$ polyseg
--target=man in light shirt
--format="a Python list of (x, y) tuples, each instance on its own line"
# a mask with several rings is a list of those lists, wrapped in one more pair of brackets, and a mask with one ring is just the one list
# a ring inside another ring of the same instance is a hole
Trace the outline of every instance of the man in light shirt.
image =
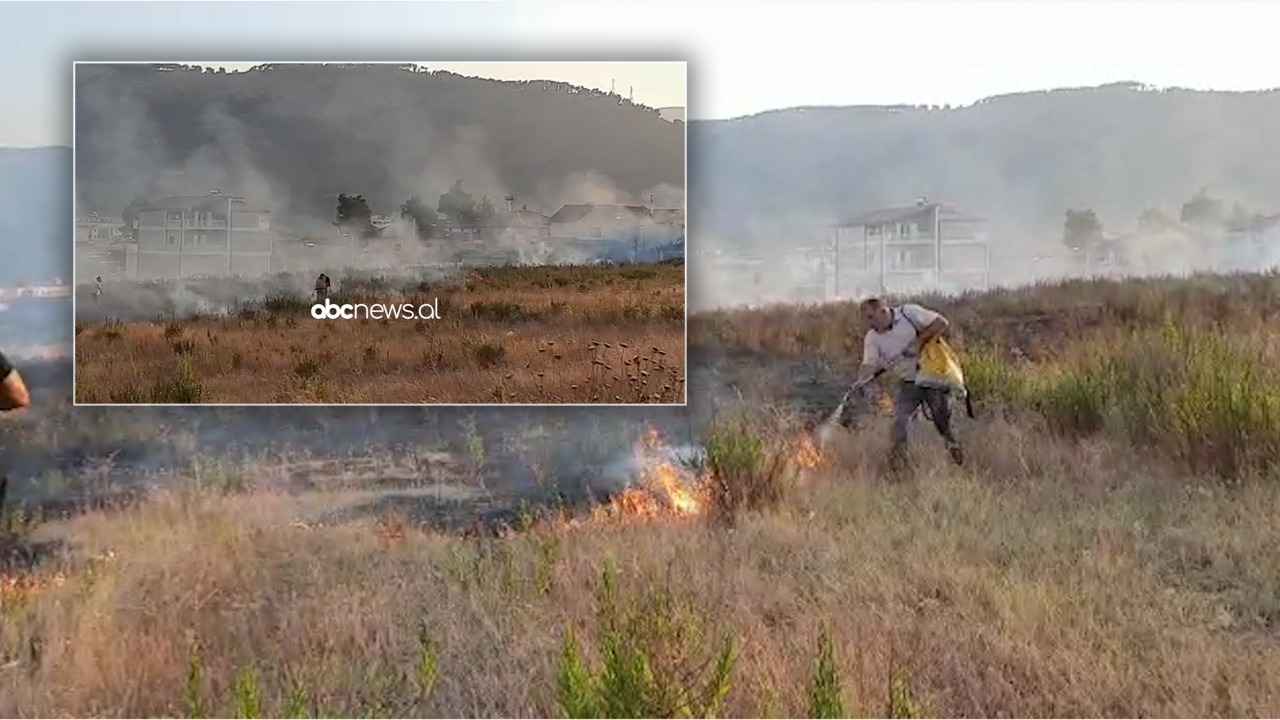
[[(28, 407), (30, 403), (30, 397), (26, 385), (21, 376), (4, 355), (0, 352), (0, 412), (7, 412)], [(0, 472), (0, 514), (5, 512), (5, 496), (7, 492), (8, 478)], [(0, 457), (0, 464), (4, 461), (5, 457)], [(5, 528), (0, 527), (0, 532)]]
[(25, 408), (30, 404), (30, 398), (28, 390), (20, 374), (2, 353), (0, 353), (0, 413)]
[(906, 459), (909, 420), (922, 404), (926, 407), (935, 427), (946, 443), (949, 453), (956, 464), (963, 464), (963, 452), (951, 429), (949, 397), (945, 389), (916, 384), (920, 352), (925, 345), (948, 329), (949, 321), (938, 312), (913, 304), (891, 307), (878, 297), (862, 301), (861, 308), (863, 317), (869, 327), (864, 339), (863, 361), (859, 373), (859, 381), (871, 378), (882, 368), (887, 368), (887, 374), (896, 378), (897, 384), (894, 403), (894, 417), (890, 437), (890, 465), (896, 470), (902, 467)]

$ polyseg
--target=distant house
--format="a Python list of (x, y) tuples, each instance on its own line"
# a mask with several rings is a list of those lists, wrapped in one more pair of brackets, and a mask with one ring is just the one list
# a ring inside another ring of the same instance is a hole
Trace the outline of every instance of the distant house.
[(587, 204), (572, 204), (564, 206), (549, 218), (550, 233), (552, 237), (585, 240), (638, 242), (641, 230), (646, 223), (653, 223), (649, 207), (642, 205)]
[(538, 243), (546, 241), (551, 235), (551, 218), (543, 214), (528, 209), (527, 205), (522, 205), (520, 209), (514, 208), (514, 198), (508, 198), (508, 205), (505, 211), (498, 213), (488, 221), (481, 232), (488, 238), (494, 238), (505, 241), (512, 241), (522, 243)]
[(1215, 269), (1220, 272), (1241, 272), (1267, 270), (1280, 266), (1280, 213), (1267, 216), (1256, 216), (1240, 222), (1231, 223), (1226, 227), (1220, 248), (1215, 254)]
[(634, 259), (646, 255), (655, 248), (680, 243), (684, 235), (684, 212), (677, 209), (654, 209), (644, 205), (597, 204), (571, 204), (563, 207), (550, 217), (549, 226), (552, 242), (562, 247), (575, 248), (580, 252), (599, 259)]
[(833, 252), (834, 291), (837, 297), (884, 293), (898, 293), (986, 287), (989, 281), (989, 262), (986, 218), (920, 197), (914, 205), (869, 210), (857, 213), (836, 224)]
[(1107, 236), (1086, 248), (1087, 274), (1094, 276), (1109, 276), (1177, 273), (1189, 270), (1212, 270), (1214, 266), (1214, 246), (1221, 246), (1221, 238), (1177, 222), (1160, 227), (1148, 228)]
[(85, 243), (110, 242), (121, 238), (122, 234), (120, 229), (122, 222), (118, 219), (106, 218), (95, 212), (88, 216), (76, 218), (75, 223), (75, 243)]
[(123, 244), (122, 222), (118, 219), (107, 218), (92, 212), (90, 216), (76, 218), (74, 227), (76, 248), (74, 253), (75, 273), (79, 278), (108, 277), (119, 277), (124, 274), (126, 261), (126, 250)]
[(777, 302), (798, 303), (824, 302), (830, 299), (828, 264), (829, 248), (789, 245), (785, 247), (744, 247), (699, 249), (698, 259), (690, 270), (701, 274), (701, 282), (692, 284), (690, 299), (701, 309), (741, 305), (757, 307)]
[(683, 209), (653, 208), (650, 213), (654, 224), (646, 228), (649, 241), (644, 244), (651, 246), (657, 245), (662, 246), (674, 244), (683, 244), (685, 233), (685, 213)]
[(254, 276), (271, 272), (272, 237), (269, 210), (256, 207), (245, 199), (214, 191), (207, 195), (171, 197), (147, 204), (138, 211), (136, 223), (136, 241), (130, 249), (126, 264), (128, 276), (139, 279), (166, 279), (199, 276), (231, 275)]
[(1192, 271), (1231, 273), (1266, 270), (1280, 265), (1280, 214), (1228, 222), (1224, 225), (1199, 226), (1173, 221), (1157, 227), (1144, 227), (1108, 236), (1087, 248), (1085, 257), (1088, 274), (1105, 276), (1161, 274), (1177, 274)]

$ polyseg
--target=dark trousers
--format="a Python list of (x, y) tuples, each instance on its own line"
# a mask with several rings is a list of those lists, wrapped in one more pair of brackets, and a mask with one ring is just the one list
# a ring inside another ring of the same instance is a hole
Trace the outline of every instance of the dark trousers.
[(951, 428), (950, 406), (946, 390), (918, 385), (912, 382), (900, 382), (894, 403), (894, 417), (891, 432), (891, 454), (896, 458), (903, 456), (906, 450), (909, 421), (920, 406), (925, 405), (938, 432), (946, 442), (949, 448), (959, 447)]

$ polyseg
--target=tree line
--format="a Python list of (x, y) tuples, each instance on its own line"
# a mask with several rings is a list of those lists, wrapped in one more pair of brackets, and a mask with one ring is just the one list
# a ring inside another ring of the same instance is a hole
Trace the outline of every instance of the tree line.
[[(1190, 199), (1183, 203), (1177, 216), (1157, 207), (1150, 207), (1142, 211), (1138, 218), (1138, 230), (1144, 232), (1158, 232), (1181, 226), (1203, 231), (1216, 231), (1248, 227), (1264, 218), (1264, 214), (1250, 209), (1238, 202), (1228, 203), (1222, 199), (1211, 195), (1206, 188), (1201, 188)], [(1066, 210), (1062, 238), (1065, 245), (1073, 250), (1083, 250), (1101, 241), (1104, 235), (1104, 223), (1093, 209), (1070, 209)]]
[[(419, 240), (428, 240), (437, 236), (440, 220), (445, 217), (461, 229), (478, 229), (489, 226), (497, 215), (497, 210), (487, 195), (477, 199), (474, 194), (465, 189), (461, 180), (457, 180), (439, 199), (434, 208), (417, 195), (412, 196), (399, 206), (399, 218), (413, 220)], [(333, 225), (346, 233), (365, 239), (376, 237), (379, 231), (372, 222), (373, 212), (368, 200), (361, 194), (339, 194)]]

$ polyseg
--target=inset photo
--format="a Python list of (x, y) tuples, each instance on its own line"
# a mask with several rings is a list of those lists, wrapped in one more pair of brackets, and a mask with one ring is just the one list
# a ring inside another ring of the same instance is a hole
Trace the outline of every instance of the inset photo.
[(77, 405), (265, 404), (560, 405), (684, 405), (686, 401), (686, 62), (598, 62), (318, 63), (74, 63), (74, 398)]

